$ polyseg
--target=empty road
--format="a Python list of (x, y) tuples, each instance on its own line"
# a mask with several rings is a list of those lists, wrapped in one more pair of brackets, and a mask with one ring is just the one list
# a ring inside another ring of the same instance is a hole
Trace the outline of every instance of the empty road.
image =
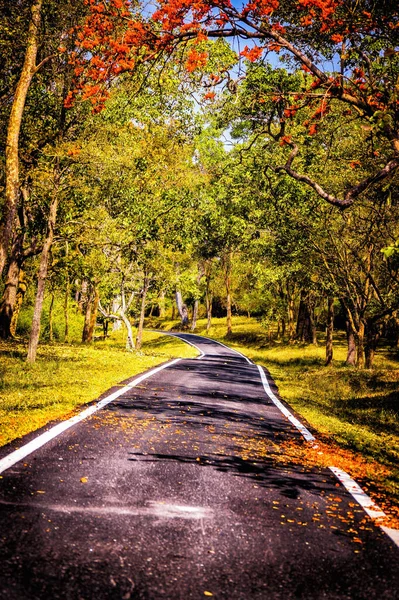
[[(118, 397), (3, 471), (0, 483), (0, 598), (6, 600), (198, 599), (209, 597), (228, 600), (351, 599), (399, 599), (399, 547), (370, 519), (328, 469), (312, 469), (289, 464), (281, 453), (281, 444), (296, 437), (308, 443), (266, 394), (257, 366), (230, 349), (200, 336), (182, 335), (201, 349), (202, 358), (177, 361), (127, 389)], [(253, 458), (252, 448), (263, 448), (262, 457)], [(0, 458), (15, 449), (4, 448)], [(37, 432), (18, 445), (36, 438)]]

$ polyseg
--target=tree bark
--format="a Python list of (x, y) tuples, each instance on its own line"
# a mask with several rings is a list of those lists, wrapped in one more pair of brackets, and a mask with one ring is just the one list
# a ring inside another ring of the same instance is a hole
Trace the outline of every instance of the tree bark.
[(144, 324), (145, 315), (146, 299), (149, 287), (149, 283), (150, 281), (149, 276), (145, 275), (144, 280), (142, 295), (140, 314), (135, 347), (136, 350), (140, 350), (142, 345), (142, 340)]
[(41, 318), (45, 289), (45, 285), (48, 269), (49, 258), (51, 247), (53, 242), (55, 225), (58, 205), (58, 190), (55, 191), (50, 207), (46, 238), (42, 250), (38, 275), (38, 280), (36, 297), (31, 331), (28, 348), (27, 361), (31, 363), (36, 361), (37, 347), (39, 342)]
[(23, 250), (24, 232), (20, 231), (16, 236), (13, 243), (11, 255), (6, 278), (2, 301), (0, 308), (0, 338), (5, 339), (12, 337), (11, 329), (11, 325), (17, 299), (20, 269), (23, 262)]
[[(198, 316), (199, 300), (199, 298), (195, 298), (193, 309), (192, 321), (191, 326), (191, 331), (195, 331)], [(200, 263), (198, 266), (198, 272), (196, 280), (197, 287), (196, 294), (198, 297), (199, 293), (199, 287), (201, 280), (205, 273), (204, 269), (202, 264)]]
[(97, 318), (99, 299), (99, 294), (98, 285), (94, 285), (94, 296), (92, 300), (91, 312), (89, 321), (88, 334), (87, 342), (92, 342), (93, 340)]
[(7, 132), (5, 159), (5, 200), (2, 219), (0, 225), (0, 275), (3, 273), (13, 229), (19, 198), (19, 139), (22, 120), (28, 90), (33, 76), (36, 70), (36, 61), (38, 46), (38, 35), (41, 17), (42, 0), (35, 0), (31, 9), (31, 19), (28, 30), (27, 44), (24, 61), (20, 77), (15, 92), (8, 123)]
[(49, 310), (49, 341), (52, 342), (53, 340), (53, 311), (54, 307), (55, 295), (54, 290), (51, 294), (51, 298)]
[(357, 348), (356, 365), (359, 369), (363, 369), (365, 364), (365, 354), (364, 350), (365, 332), (365, 326), (363, 321), (360, 321), (358, 329), (355, 333), (356, 345)]
[(353, 367), (356, 363), (356, 345), (355, 336), (350, 324), (350, 322), (346, 319), (346, 326), (347, 348), (347, 353), (346, 364)]
[(23, 303), (24, 298), (27, 288), (24, 271), (20, 268), (19, 275), (18, 286), (16, 300), (14, 308), (10, 325), (10, 329), (11, 337), (15, 337), (16, 335), (17, 326), (19, 314)]
[(165, 319), (165, 292), (163, 291), (161, 291), (158, 298), (159, 317), (163, 319), (164, 317)]
[(90, 341), (89, 338), (90, 327), (92, 308), (93, 299), (91, 293), (87, 293), (86, 299), (86, 303), (84, 323), (82, 334), (82, 343), (87, 343)]
[(290, 345), (294, 342), (295, 338), (295, 310), (294, 299), (291, 297), (289, 297), (288, 302), (288, 324), (289, 340)]
[(327, 300), (327, 316), (326, 339), (326, 366), (331, 365), (333, 358), (333, 340), (334, 318), (334, 298), (329, 296)]
[(314, 304), (312, 300), (311, 292), (303, 290), (301, 292), (296, 331), (296, 337), (300, 342), (313, 343), (317, 345), (315, 321), (314, 320)]
[(181, 320), (181, 324), (183, 328), (187, 327), (189, 322), (187, 305), (182, 301), (182, 297), (181, 293), (178, 289), (175, 294), (176, 302), (177, 309)]
[(226, 314), (227, 336), (230, 336), (232, 333), (232, 308), (231, 285), (232, 259), (232, 253), (230, 250), (225, 257), (224, 266), (225, 285), (226, 293)]
[(64, 343), (69, 343), (69, 303), (70, 285), (69, 276), (67, 272), (66, 286), (65, 290), (64, 303), (64, 318), (65, 322), (64, 337)]
[(376, 325), (373, 323), (368, 323), (365, 347), (365, 369), (372, 369), (375, 356), (375, 352), (381, 335), (382, 328), (382, 324)]

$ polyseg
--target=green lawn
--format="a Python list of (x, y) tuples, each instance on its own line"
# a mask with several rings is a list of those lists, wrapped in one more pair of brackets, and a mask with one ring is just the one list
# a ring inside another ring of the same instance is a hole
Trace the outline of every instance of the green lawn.
[(142, 351), (130, 353), (124, 350), (123, 333), (113, 334), (107, 341), (98, 341), (89, 345), (78, 344), (44, 343), (39, 346), (37, 362), (31, 365), (26, 362), (26, 347), (22, 342), (0, 343), (0, 446), (10, 441), (34, 430), (55, 419), (65, 419), (80, 406), (97, 398), (100, 394), (119, 382), (168, 360), (178, 357), (193, 357), (198, 354), (194, 348), (175, 338), (145, 331)]

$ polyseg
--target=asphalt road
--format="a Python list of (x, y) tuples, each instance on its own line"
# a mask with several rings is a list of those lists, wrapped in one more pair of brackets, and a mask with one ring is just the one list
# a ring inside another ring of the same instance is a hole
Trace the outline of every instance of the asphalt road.
[[(278, 452), (283, 442), (301, 435), (266, 396), (257, 367), (227, 348), (201, 337), (185, 336), (196, 343), (206, 355), (199, 360), (183, 360), (157, 373), (2, 473), (0, 484), (0, 598), (6, 600), (198, 599), (206, 597), (229, 600), (350, 599), (399, 599), (399, 549), (364, 513), (329, 470), (313, 470), (287, 464)], [(253, 461), (248, 453), (248, 444), (257, 444), (264, 448), (264, 457)]]

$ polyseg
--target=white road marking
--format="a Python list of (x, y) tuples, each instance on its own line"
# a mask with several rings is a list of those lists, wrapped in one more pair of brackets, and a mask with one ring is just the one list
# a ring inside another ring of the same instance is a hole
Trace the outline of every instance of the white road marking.
[(168, 335), (172, 337), (176, 337), (182, 341), (189, 344), (200, 352), (200, 356), (196, 357), (197, 361), (198, 360), (202, 359), (205, 355), (205, 353), (197, 346), (193, 343), (183, 338), (181, 338), (179, 334), (168, 332), (156, 330), (148, 330), (146, 331), (150, 331), (154, 333), (160, 333), (158, 334)]
[(265, 373), (263, 369), (260, 365), (257, 365), (261, 378), (264, 389), (267, 395), (272, 401), (279, 409), (290, 421), (300, 432), (307, 441), (315, 441), (315, 437), (311, 433), (305, 426), (301, 424), (299, 420), (295, 418), (292, 414), (280, 401), (271, 390), (270, 386)]
[(350, 476), (348, 473), (336, 467), (330, 467), (330, 469), (347, 490), (356, 500), (362, 507), (369, 516), (373, 519), (384, 518), (386, 515)]
[[(386, 518), (386, 514), (384, 512), (362, 489), (350, 476), (348, 473), (336, 467), (328, 467), (351, 495), (359, 504), (370, 517), (372, 519), (382, 519)], [(380, 525), (381, 529), (388, 535), (395, 544), (399, 547), (399, 531), (382, 525)]]
[(130, 383), (106, 397), (94, 405), (82, 411), (82, 412), (68, 420), (58, 424), (20, 448), (11, 453), (4, 458), (0, 460), (0, 473), (9, 468), (71, 427), (87, 418), (126, 392), (135, 387), (144, 380), (182, 360), (179, 358), (168, 362), (136, 378)]
[(171, 335), (174, 337), (179, 337), (177, 338), (186, 343), (187, 343), (196, 349), (200, 352), (200, 356), (196, 358), (198, 359), (197, 360), (203, 359), (201, 358), (205, 357), (205, 354), (198, 346), (191, 342), (183, 338), (178, 335), (174, 334), (169, 334), (167, 335)]
[(204, 338), (206, 339), (214, 342), (237, 354), (244, 358), (250, 365), (255, 364), (251, 360), (239, 351), (226, 345), (219, 341), (215, 340), (214, 340), (211, 338)]

